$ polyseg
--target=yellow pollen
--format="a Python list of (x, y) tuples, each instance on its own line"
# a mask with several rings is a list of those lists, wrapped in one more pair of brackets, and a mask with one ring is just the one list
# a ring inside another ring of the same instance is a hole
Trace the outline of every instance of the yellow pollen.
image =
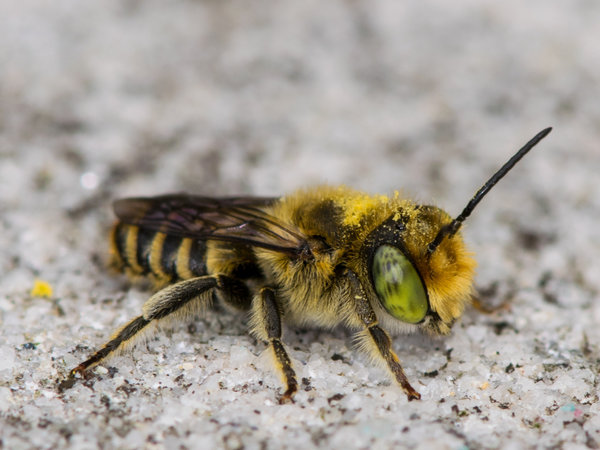
[(47, 282), (39, 279), (35, 279), (32, 289), (30, 291), (30, 295), (33, 297), (50, 298), (53, 294), (53, 289), (51, 285)]

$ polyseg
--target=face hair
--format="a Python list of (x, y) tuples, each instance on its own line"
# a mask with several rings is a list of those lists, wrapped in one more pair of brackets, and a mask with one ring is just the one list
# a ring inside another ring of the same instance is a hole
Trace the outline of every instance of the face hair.
[(545, 137), (549, 134), (553, 128), (549, 127), (541, 131), (528, 142), (503, 165), (475, 194), (461, 213), (450, 223), (442, 227), (432, 242), (428, 245), (427, 250), (428, 255), (432, 254), (440, 244), (446, 236), (451, 236), (456, 233), (465, 219), (469, 216), (480, 201), (491, 189), (496, 183), (508, 173), (517, 162)]

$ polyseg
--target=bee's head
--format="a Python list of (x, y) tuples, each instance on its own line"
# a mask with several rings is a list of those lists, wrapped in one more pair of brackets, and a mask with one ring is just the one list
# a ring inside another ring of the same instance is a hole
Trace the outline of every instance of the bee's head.
[(433, 334), (446, 334), (454, 322), (462, 313), (466, 304), (470, 301), (475, 263), (471, 255), (466, 249), (461, 236), (456, 234), (442, 243), (430, 257), (427, 252), (427, 244), (433, 240), (441, 227), (450, 222), (451, 218), (441, 209), (431, 206), (417, 206), (407, 215), (391, 218), (372, 235), (369, 268), (373, 288), (381, 306), (389, 316), (403, 323), (415, 324)]
[(547, 128), (536, 135), (511, 158), (480, 188), (461, 213), (454, 219), (438, 207), (417, 205), (411, 210), (404, 209), (395, 213), (370, 236), (369, 273), (373, 287), (380, 304), (389, 316), (405, 324), (415, 324), (433, 334), (447, 334), (454, 322), (462, 313), (466, 304), (470, 301), (474, 275), (475, 261), (466, 249), (459, 230), (463, 222), (492, 187), (532, 148), (552, 130)]

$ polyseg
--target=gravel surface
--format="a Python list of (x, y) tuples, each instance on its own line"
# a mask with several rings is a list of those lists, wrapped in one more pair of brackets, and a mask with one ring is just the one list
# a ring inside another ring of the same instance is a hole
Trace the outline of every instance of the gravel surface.
[[(600, 2), (434, 0), (425, 2), (283, 1), (264, 4), (230, 1), (33, 1), (0, 3), (0, 448), (345, 448), (598, 448), (600, 437), (598, 382), (600, 327), (600, 148)], [(110, 203), (118, 197), (185, 191), (210, 195), (278, 195), (315, 183), (345, 184), (374, 193), (402, 189), (405, 194), (457, 214), (485, 179), (533, 135), (548, 125), (555, 130), (485, 199), (465, 225), (464, 236), (478, 258), (477, 297), (487, 313), (470, 308), (448, 338), (435, 340), (419, 335), (395, 337), (394, 346), (422, 400), (409, 403), (400, 389), (353, 347), (350, 332), (286, 328), (285, 339), (302, 385), (294, 404), (278, 405), (282, 387), (264, 344), (247, 335), (247, 318), (217, 308), (195, 319), (157, 332), (133, 350), (100, 366), (87, 378), (60, 393), (59, 382), (118, 327), (139, 312), (150, 291), (106, 270), (107, 234), (113, 219)]]

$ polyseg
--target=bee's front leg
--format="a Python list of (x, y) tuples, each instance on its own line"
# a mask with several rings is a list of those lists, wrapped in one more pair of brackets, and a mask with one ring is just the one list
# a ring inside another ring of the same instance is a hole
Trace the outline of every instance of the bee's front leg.
[(298, 389), (298, 385), (295, 372), (292, 367), (290, 359), (281, 341), (282, 332), (281, 321), (281, 310), (276, 298), (275, 292), (272, 288), (264, 287), (260, 291), (253, 304), (253, 310), (252, 321), (253, 333), (260, 338), (267, 341), (272, 349), (279, 368), (281, 371), (286, 384), (286, 390), (280, 399), (280, 403), (284, 403), (293, 402), (293, 396)]
[(370, 349), (372, 356), (382, 358), (395, 379), (401, 386), (405, 392), (409, 401), (421, 398), (420, 394), (411, 386), (401, 366), (399, 359), (391, 347), (391, 340), (389, 336), (378, 324), (376, 315), (370, 303), (358, 278), (355, 273), (351, 271), (347, 271), (347, 276), (351, 281), (356, 314), (364, 326), (364, 330), (361, 334), (361, 339), (366, 348)]

